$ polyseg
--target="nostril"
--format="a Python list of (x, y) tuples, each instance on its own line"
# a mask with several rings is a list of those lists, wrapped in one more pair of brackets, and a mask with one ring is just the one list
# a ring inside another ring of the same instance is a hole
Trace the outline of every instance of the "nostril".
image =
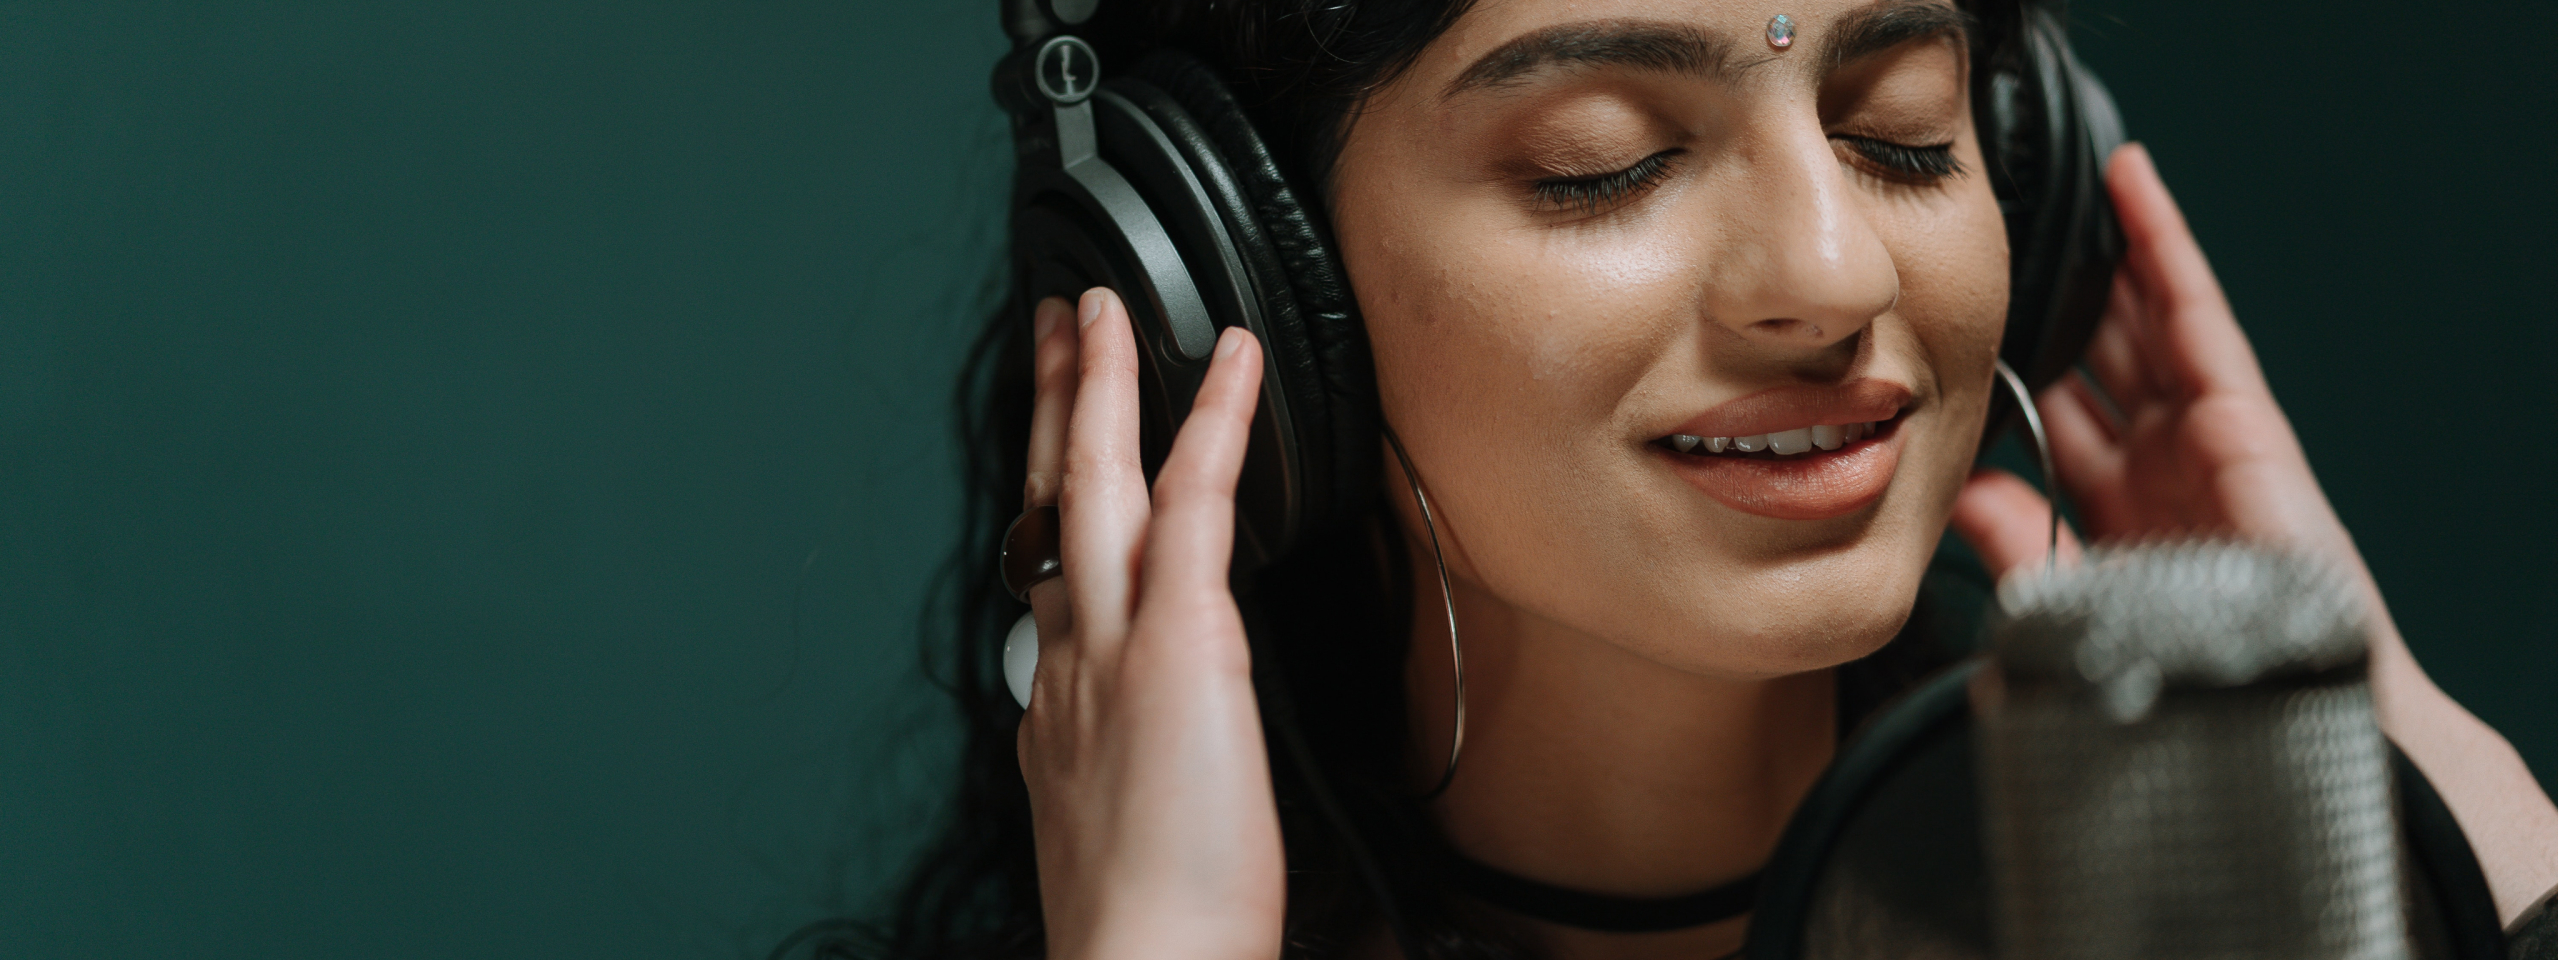
[(1814, 340), (1823, 339), (1823, 330), (1816, 324), (1794, 318), (1772, 318), (1756, 322), (1752, 326), (1762, 332), (1780, 337), (1799, 338)]

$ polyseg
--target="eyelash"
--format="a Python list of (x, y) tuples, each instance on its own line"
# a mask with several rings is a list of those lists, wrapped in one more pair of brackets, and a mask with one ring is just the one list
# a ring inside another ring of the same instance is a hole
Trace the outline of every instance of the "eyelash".
[[(1534, 181), (1533, 190), (1537, 201), (1555, 207), (1593, 215), (1656, 185), (1682, 150), (1673, 149), (1654, 154), (1622, 170), (1593, 176), (1549, 178)], [(1865, 137), (1838, 136), (1855, 152), (1893, 178), (1925, 182), (1941, 180), (1962, 174), (1966, 168), (1953, 156), (1953, 143), (1914, 146)]]
[(1593, 176), (1548, 178), (1534, 181), (1533, 195), (1540, 203), (1563, 209), (1576, 210), (1586, 215), (1610, 208), (1657, 184), (1683, 150), (1672, 149), (1651, 155), (1622, 170)]
[(1947, 179), (1965, 172), (1963, 165), (1953, 156), (1953, 143), (1915, 146), (1858, 136), (1842, 136), (1834, 138), (1844, 142), (1861, 157), (1882, 168), (1880, 172), (1890, 177), (1924, 183)]

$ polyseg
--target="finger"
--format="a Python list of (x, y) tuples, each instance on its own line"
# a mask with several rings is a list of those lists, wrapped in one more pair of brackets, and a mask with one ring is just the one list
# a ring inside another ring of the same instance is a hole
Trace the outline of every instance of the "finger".
[[(1057, 503), (1063, 481), (1068, 427), (1076, 391), (1079, 347), (1074, 305), (1060, 296), (1040, 300), (1033, 313), (1035, 391), (1023, 508)], [(1026, 596), (1035, 616), (1044, 661), (1057, 664), (1066, 654), (1059, 652), (1073, 629), (1072, 612), (1062, 580), (1052, 578), (1031, 586)]]
[[(1991, 468), (1976, 470), (1957, 497), (1950, 524), (1970, 544), (1993, 576), (2002, 579), (2011, 571), (2041, 565), (2049, 551), (2050, 504), (2040, 493), (2012, 473)], [(2061, 558), (2064, 563), (2076, 562), (2082, 552), (2075, 534), (2065, 526), (2061, 529)]]
[(2118, 517), (2124, 482), (2125, 454), (2109, 414), (2101, 407), (2102, 402), (2083, 379), (2071, 377), (2053, 385), (2038, 398), (2037, 406), (2044, 422), (2059, 484), (2077, 507), (2081, 520), (2091, 524), (2091, 533), (2100, 537), (2118, 535), (2124, 532), (2102, 526), (2100, 521)]
[(1025, 509), (1055, 503), (1062, 483), (1068, 423), (1076, 390), (1078, 341), (1073, 306), (1061, 296), (1042, 299), (1034, 310), (1034, 341), (1035, 395), (1030, 434), (1027, 477), (1023, 505)]
[(1258, 342), (1246, 329), (1230, 328), (1220, 336), (1211, 368), (1156, 480), (1154, 510), (1143, 588), (1148, 596), (1223, 595), (1234, 538), (1234, 496), (1259, 395), (1262, 359)]
[(2107, 307), (2091, 340), (2086, 355), (2086, 366), (2105, 392), (2126, 416), (2160, 399), (2164, 392), (2152, 377), (2153, 368), (2142, 355), (2136, 341), (2141, 336), (2140, 317), (2144, 310), (2128, 272), (2117, 273)]
[(1124, 633), (1133, 598), (1134, 578), (1150, 513), (1140, 454), (1136, 345), (1122, 301), (1108, 289), (1094, 288), (1081, 297), (1076, 318), (1080, 343), (1078, 384), (1068, 425), (1060, 499), (1062, 573), (1086, 653), (1102, 652), (1090, 644), (1112, 645)]
[[(1035, 584), (1026, 591), (1025, 598), (1031, 607), (1036, 626), (1040, 656), (1037, 663), (1053, 664), (1070, 655), (1066, 650), (1075, 624), (1067, 587), (1062, 578), (1053, 577)], [(1034, 682), (1040, 675), (1034, 671)]]
[(2148, 328), (2142, 344), (2145, 357), (2172, 375), (2160, 379), (2192, 396), (2217, 390), (2263, 391), (2265, 387), (2250, 347), (2209, 264), (2143, 146), (2128, 144), (2117, 150), (2105, 174), (2127, 241), (2124, 268), (2131, 274), (2147, 307)]

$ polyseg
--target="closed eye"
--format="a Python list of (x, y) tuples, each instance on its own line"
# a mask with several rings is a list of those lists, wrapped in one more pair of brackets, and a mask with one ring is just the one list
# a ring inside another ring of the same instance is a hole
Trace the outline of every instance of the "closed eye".
[(1586, 215), (1613, 208), (1634, 196), (1657, 185), (1684, 150), (1670, 149), (1653, 154), (1624, 169), (1608, 173), (1589, 176), (1544, 178), (1533, 182), (1533, 195), (1540, 204), (1556, 209), (1577, 211)]
[(1954, 155), (1952, 142), (1930, 145), (1909, 145), (1861, 136), (1839, 135), (1832, 138), (1842, 143), (1873, 168), (1876, 173), (1890, 179), (1916, 183), (1931, 183), (1962, 174), (1966, 170)]

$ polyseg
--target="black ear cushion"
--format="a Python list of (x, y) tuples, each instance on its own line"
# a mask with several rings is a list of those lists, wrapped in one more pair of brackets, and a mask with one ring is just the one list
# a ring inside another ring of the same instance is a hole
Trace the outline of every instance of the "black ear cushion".
[[(1311, 526), (1345, 515), (1373, 496), (1378, 474), (1377, 400), (1373, 365), (1353, 294), (1334, 248), (1316, 196), (1302, 192), (1288, 178), (1242, 108), (1213, 70), (1182, 51), (1167, 49), (1153, 53), (1130, 70), (1130, 75), (1159, 89), (1190, 115), (1196, 134), (1174, 129), (1192, 124), (1162, 123), (1195, 163), (1221, 161), (1250, 209), (1224, 211), (1229, 230), (1258, 280), (1269, 265), (1278, 273), (1260, 289), (1269, 349), (1290, 406), (1308, 475), (1305, 521)], [(1203, 135), (1215, 156), (1202, 159), (1182, 141)]]
[(2001, 92), (2011, 102), (1996, 105), (1992, 113), (2003, 126), (1988, 139), (2001, 147), (2000, 168), (2007, 178), (2010, 241), (2014, 268), (2008, 328), (2001, 355), (2037, 390), (2065, 374), (2083, 354), (2103, 310), (2124, 245), (2102, 174), (2108, 159), (2123, 140), (2122, 124), (2106, 88), (2072, 55), (2061, 18), (2046, 8), (2023, 9), (2018, 38), (2023, 56), (2014, 83)]

